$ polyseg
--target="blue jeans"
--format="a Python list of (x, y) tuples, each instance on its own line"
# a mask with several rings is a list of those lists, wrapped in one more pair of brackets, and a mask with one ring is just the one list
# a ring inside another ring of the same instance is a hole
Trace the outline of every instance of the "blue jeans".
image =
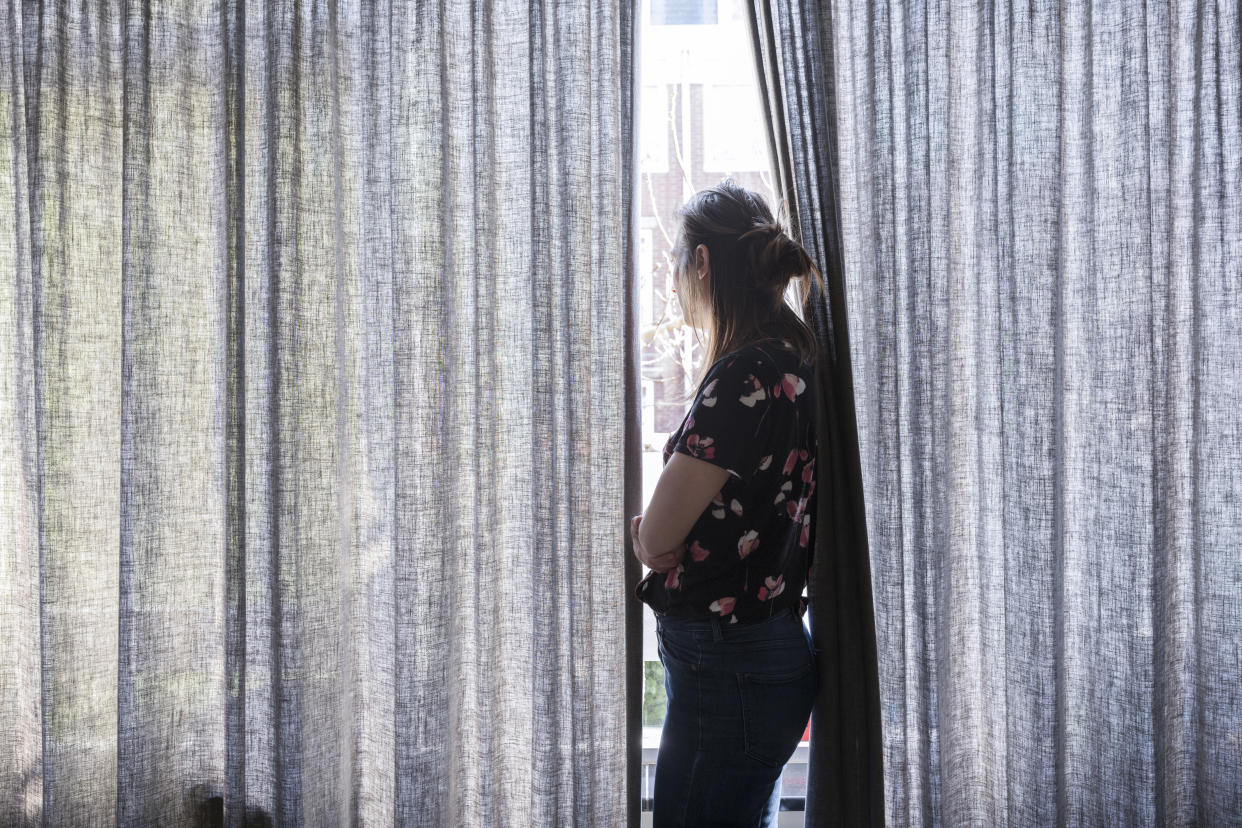
[(786, 609), (766, 621), (749, 624), (727, 624), (717, 619), (692, 621), (656, 614), (659, 652), (665, 671), (667, 710), (657, 759), (653, 796), (653, 828), (680, 828), (694, 826), (776, 827), (779, 807), (781, 770), (796, 748), (810, 715), (817, 688), (817, 672), (809, 634), (796, 613)]

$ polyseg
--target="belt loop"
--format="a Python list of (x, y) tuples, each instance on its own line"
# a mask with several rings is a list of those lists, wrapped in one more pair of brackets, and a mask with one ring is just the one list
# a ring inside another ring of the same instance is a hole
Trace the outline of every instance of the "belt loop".
[(713, 634), (713, 640), (718, 642), (723, 640), (722, 626), (722, 622), (719, 616), (712, 616), (710, 620)]

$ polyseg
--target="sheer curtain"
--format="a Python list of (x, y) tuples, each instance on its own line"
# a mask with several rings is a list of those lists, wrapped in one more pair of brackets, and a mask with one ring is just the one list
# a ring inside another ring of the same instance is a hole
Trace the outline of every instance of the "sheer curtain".
[(626, 811), (625, 569), (622, 473), (626, 402), (615, 364), (627, 351), (632, 154), (632, 20), (629, 5), (583, 2), (7, 3), (0, 6), (0, 580), (0, 816), (5, 825), (357, 824), (486, 825), (610, 824)]
[[(1235, 2), (914, 3), (780, 1), (772, 40), (772, 87), (786, 113), (791, 176), (802, 208), (833, 167), (822, 147), (835, 143), (842, 250), (875, 604), (887, 817), (893, 825), (1232, 825), (1242, 813), (1242, 555), (1242, 80), (1239, 9)], [(803, 46), (817, 36), (830, 55)]]

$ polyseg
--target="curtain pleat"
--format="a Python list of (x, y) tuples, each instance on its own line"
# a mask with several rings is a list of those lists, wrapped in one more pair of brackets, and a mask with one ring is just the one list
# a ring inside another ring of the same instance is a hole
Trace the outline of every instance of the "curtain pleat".
[(624, 506), (630, 381), (617, 378), (631, 345), (633, 11), (626, 5), (579, 2), (270, 2), (43, 4), (9, 0), (0, 18), (0, 296), (0, 634), (0, 822), (7, 825), (611, 825), (630, 809), (626, 654), (628, 638)]
[[(789, 111), (809, 110), (815, 95), (832, 95), (833, 107), (808, 127), (837, 146), (841, 239), (872, 570), (883, 726), (885, 809), (893, 824), (1080, 825), (1233, 825), (1242, 811), (1241, 706), (1242, 562), (1239, 555), (1242, 388), (1239, 303), (1242, 292), (1242, 52), (1237, 4), (1208, 2), (1012, 4), (937, 2), (900, 6), (841, 0), (795, 6), (796, 31), (777, 35), (776, 53), (796, 56), (774, 87)], [(826, 163), (790, 137), (793, 172)], [(798, 46), (819, 30), (832, 60)]]
[(0, 673), (0, 736), (7, 748), (0, 752), (0, 784), (6, 794), (0, 804), (0, 821), (19, 826), (40, 807), (43, 795), (43, 765), (41, 655), (41, 592), (38, 489), (35, 484), (39, 471), (35, 384), (35, 330), (31, 313), (24, 310), (35, 306), (31, 211), (39, 207), (25, 197), (29, 192), (30, 148), (24, 126), (29, 108), (35, 103), (26, 92), (26, 69), (22, 57), (25, 49), (33, 51), (22, 6), (10, 1), (0, 11), (0, 127), (8, 139), (0, 147), (0, 177), (5, 195), (0, 202), (0, 267), (5, 275), (0, 281), (0, 415), (5, 427), (0, 428), (0, 580), (0, 641), (4, 642), (4, 668)]

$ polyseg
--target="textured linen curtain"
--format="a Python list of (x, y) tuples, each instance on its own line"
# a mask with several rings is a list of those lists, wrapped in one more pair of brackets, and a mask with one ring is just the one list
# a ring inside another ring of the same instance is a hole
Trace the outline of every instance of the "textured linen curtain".
[[(791, 2), (778, 3), (797, 25), (776, 30), (777, 92), (791, 117), (789, 154), (797, 187), (824, 177), (819, 146), (834, 139), (839, 151), (841, 237), (874, 589), (888, 820), (897, 825), (1237, 825), (1242, 802), (1242, 354), (1242, 53), (1237, 2), (875, 3), (859, 0)], [(801, 45), (822, 32), (833, 60)]]
[(0, 822), (5, 825), (364, 824), (518, 826), (614, 823), (626, 810), (625, 572), (622, 469), (626, 402), (615, 364), (627, 353), (633, 25), (628, 4), (578, 2), (5, 3), (0, 5), (0, 746)]

